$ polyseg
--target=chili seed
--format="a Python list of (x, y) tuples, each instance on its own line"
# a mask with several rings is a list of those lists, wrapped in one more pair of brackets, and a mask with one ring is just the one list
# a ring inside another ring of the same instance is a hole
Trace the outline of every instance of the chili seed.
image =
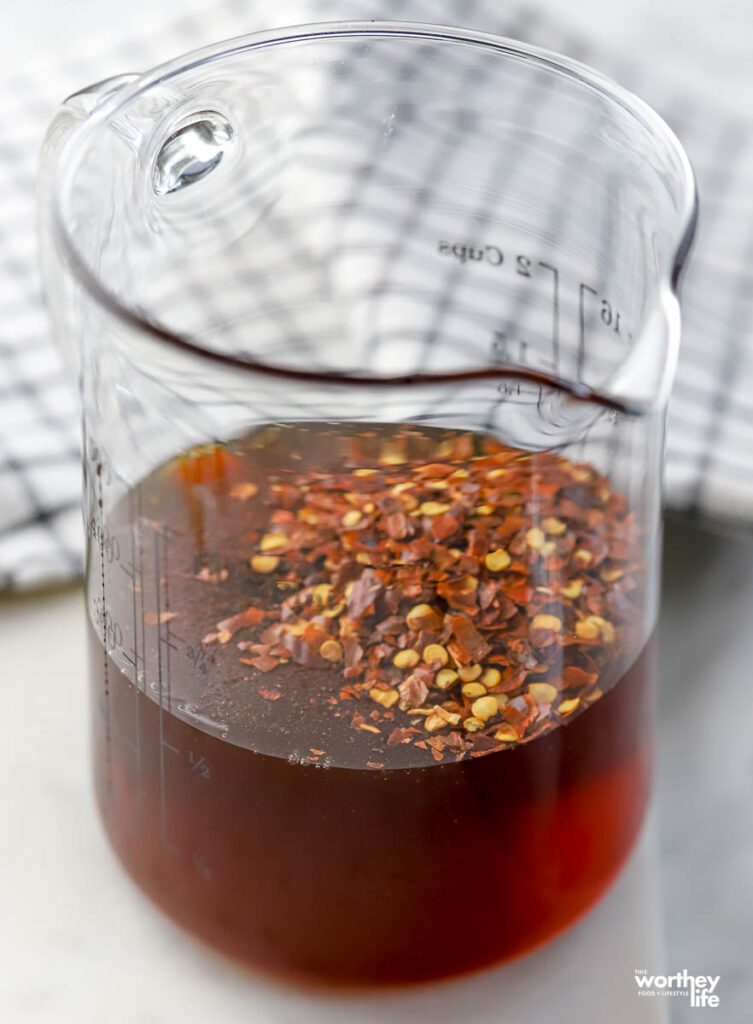
[(437, 516), (446, 512), (452, 507), (449, 505), (432, 501), (425, 501), (419, 507), (419, 512), (423, 515), (431, 517)]
[(399, 699), (399, 695), (397, 690), (392, 688), (386, 690), (382, 690), (377, 688), (373, 688), (369, 690), (369, 695), (372, 700), (388, 709), (392, 707)]
[(275, 550), (287, 546), (288, 541), (286, 535), (279, 533), (265, 534), (261, 539), (260, 548), (262, 552), (265, 552)]
[(574, 579), (566, 586), (561, 588), (561, 594), (567, 598), (573, 600), (579, 598), (583, 585), (583, 581), (579, 579)]
[(531, 629), (546, 629), (558, 632), (562, 630), (562, 621), (556, 616), (548, 614), (539, 614), (534, 616), (531, 625)]
[(590, 640), (596, 639), (599, 635), (599, 629), (597, 625), (588, 619), (576, 623), (575, 630), (577, 637), (581, 639)]
[(537, 703), (550, 703), (556, 700), (558, 693), (557, 688), (547, 683), (530, 683), (527, 690)]
[(499, 548), (487, 554), (484, 561), (487, 569), (492, 572), (498, 572), (507, 568), (511, 563), (511, 558), (507, 551), (503, 548)]
[(319, 653), (321, 657), (328, 661), (335, 662), (342, 660), (343, 656), (343, 649), (340, 643), (335, 640), (329, 639), (323, 642), (319, 648)]
[(527, 546), (534, 550), (539, 550), (545, 542), (545, 533), (539, 528), (534, 527), (528, 530), (525, 534)]
[(278, 557), (269, 555), (254, 555), (251, 559), (251, 565), (254, 571), (265, 574), (273, 572), (278, 567), (280, 560)]
[(430, 644), (424, 649), (423, 656), (424, 661), (428, 664), (438, 663), (442, 666), (446, 666), (449, 659), (449, 654), (444, 646), (437, 644)]
[(393, 659), (393, 664), (399, 668), (409, 668), (414, 667), (419, 663), (420, 659), (418, 652), (412, 649), (406, 649), (397, 652)]
[(471, 682), (463, 685), (462, 690), (463, 696), (470, 699), (481, 697), (486, 695), (486, 688), (481, 682)]
[(488, 668), (483, 673), (480, 681), (487, 689), (491, 689), (499, 684), (501, 680), (501, 674), (499, 670), (495, 668)]
[(356, 526), (362, 518), (362, 513), (356, 509), (352, 509), (343, 515), (342, 523), (344, 527), (349, 528)]
[(567, 531), (567, 524), (558, 518), (556, 517), (547, 517), (542, 522), (543, 529), (549, 534), (555, 536), (561, 536)]
[(322, 583), (315, 586), (314, 589), (313, 594), (315, 602), (320, 605), (326, 605), (333, 588), (332, 584)]
[(453, 686), (459, 677), (457, 672), (451, 669), (447, 668), (439, 671), (435, 677), (434, 683), (440, 690), (448, 690)]
[(462, 717), (457, 713), (453, 712), (442, 706), (434, 706), (433, 711), (447, 723), (451, 725), (458, 725)]
[(484, 721), (498, 713), (498, 705), (496, 699), (490, 696), (482, 696), (475, 700), (472, 705), (471, 709), (474, 717), (478, 718)]
[(576, 623), (576, 634), (583, 639), (595, 639), (600, 636), (604, 643), (609, 644), (613, 643), (615, 639), (615, 631), (612, 623), (597, 615), (591, 615), (582, 622)]
[(415, 606), (407, 613), (406, 622), (409, 628), (413, 630), (419, 630), (428, 626), (436, 624), (439, 619), (438, 613), (428, 604), (420, 604)]

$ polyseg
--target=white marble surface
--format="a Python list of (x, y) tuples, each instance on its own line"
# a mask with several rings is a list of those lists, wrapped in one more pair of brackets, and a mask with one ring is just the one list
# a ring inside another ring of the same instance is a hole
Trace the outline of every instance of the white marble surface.
[[(749, 1024), (753, 1017), (753, 767), (753, 538), (724, 538), (682, 521), (671, 520), (666, 529), (664, 595), (661, 626), (660, 719), (657, 801), (669, 971), (720, 974), (720, 1019), (731, 1024)], [(692, 1024), (699, 1012), (679, 1003), (672, 1021)]]

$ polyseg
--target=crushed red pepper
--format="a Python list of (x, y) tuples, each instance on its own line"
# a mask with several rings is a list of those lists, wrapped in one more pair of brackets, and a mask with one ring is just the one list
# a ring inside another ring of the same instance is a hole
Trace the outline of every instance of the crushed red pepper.
[(640, 530), (623, 496), (612, 491), (609, 479), (587, 464), (576, 464), (555, 453), (523, 453), (486, 438), (481, 445), (472, 434), (455, 434), (436, 445), (431, 459), (415, 457), (408, 428), (384, 443), (377, 458), (353, 437), (347, 462), (340, 473), (309, 468), (271, 478), (263, 489), (254, 481), (240, 481), (230, 493), (244, 503), (262, 502), (267, 527), (248, 536), (248, 573), (268, 583), (266, 605), (254, 604), (221, 621), (203, 638), (204, 645), (236, 643), (242, 665), (253, 668), (262, 699), (275, 702), (281, 691), (268, 688), (279, 665), (292, 662), (308, 670), (339, 670), (344, 683), (332, 706), (358, 702), (348, 713), (353, 728), (385, 735), (387, 747), (411, 742), (438, 760), (481, 755), (530, 740), (576, 716), (601, 696), (600, 680), (617, 678), (639, 638), (644, 568)]

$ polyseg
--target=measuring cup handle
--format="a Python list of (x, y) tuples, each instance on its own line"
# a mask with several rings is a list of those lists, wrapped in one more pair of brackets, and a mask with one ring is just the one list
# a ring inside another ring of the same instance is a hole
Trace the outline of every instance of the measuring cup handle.
[(37, 185), (37, 228), (39, 253), (45, 297), (50, 314), (53, 335), (73, 376), (78, 378), (79, 354), (69, 312), (72, 288), (72, 282), (60, 252), (54, 224), (55, 208), (55, 189), (62, 152), (71, 133), (102, 104), (116, 92), (139, 78), (138, 73), (127, 73), (105, 79), (71, 95), (63, 102), (47, 129), (41, 149)]

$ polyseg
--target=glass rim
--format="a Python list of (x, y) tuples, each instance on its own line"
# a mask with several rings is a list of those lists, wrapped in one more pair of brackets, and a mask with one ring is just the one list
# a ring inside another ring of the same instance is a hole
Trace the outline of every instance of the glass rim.
[[(71, 156), (82, 141), (104, 127), (117, 111), (126, 108), (137, 97), (186, 71), (246, 52), (305, 41), (390, 37), (470, 44), (540, 66), (593, 91), (631, 115), (644, 129), (672, 152), (678, 164), (678, 222), (659, 281), (658, 293), (676, 299), (679, 282), (695, 235), (698, 213), (698, 201), (694, 173), (684, 147), (666, 121), (645, 101), (604, 74), (562, 54), (502, 36), (458, 27), (412, 22), (374, 20), (321, 22), (250, 33), (196, 49), (135, 76), (101, 101), (72, 131), (55, 157), (51, 203), (52, 232), (75, 279), (99, 306), (128, 326), (186, 353), (234, 369), (296, 381), (350, 386), (391, 387), (459, 383), (498, 378), (523, 380), (564, 392), (572, 398), (626, 414), (640, 414), (645, 406), (609, 394), (607, 388), (596, 388), (553, 374), (513, 365), (433, 373), (393, 375), (364, 375), (298, 369), (217, 351), (184, 334), (164, 326), (118, 298), (101, 281), (78, 250), (65, 222), (63, 208), (66, 186), (71, 186)], [(679, 320), (675, 317), (670, 333), (666, 365), (669, 382), (661, 391), (668, 394), (679, 344)], [(643, 331), (633, 341), (633, 351), (643, 342)]]

